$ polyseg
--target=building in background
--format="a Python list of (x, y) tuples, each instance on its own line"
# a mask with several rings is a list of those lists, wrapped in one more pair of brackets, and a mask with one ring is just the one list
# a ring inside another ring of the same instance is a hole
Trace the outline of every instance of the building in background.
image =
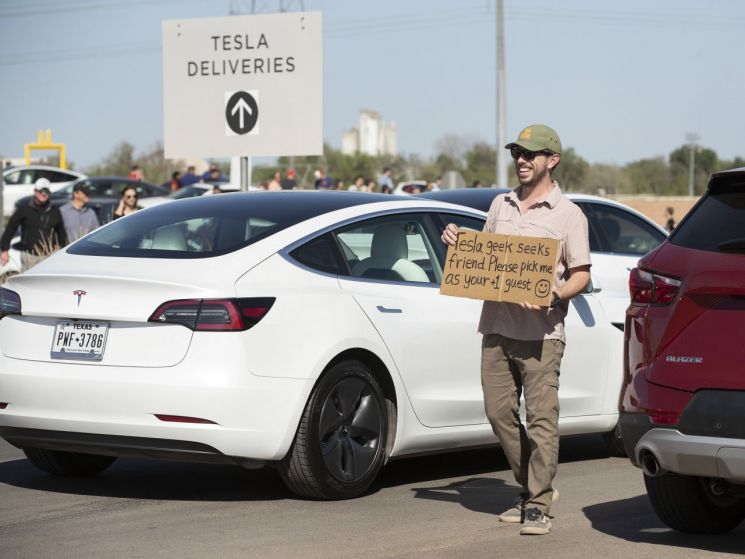
[(344, 155), (351, 155), (358, 152), (373, 156), (389, 155), (395, 157), (398, 153), (397, 138), (397, 127), (395, 123), (385, 123), (378, 112), (363, 108), (360, 113), (358, 126), (351, 129), (343, 134), (341, 150)]

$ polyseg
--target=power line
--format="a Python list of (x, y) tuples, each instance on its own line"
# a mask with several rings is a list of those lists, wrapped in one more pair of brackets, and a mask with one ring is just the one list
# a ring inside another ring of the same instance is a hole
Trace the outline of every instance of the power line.
[[(331, 39), (339, 39), (366, 34), (393, 32), (418, 31), (440, 27), (458, 25), (490, 25), (491, 19), (484, 16), (494, 13), (493, 6), (481, 4), (468, 7), (448, 8), (424, 15), (420, 12), (337, 22), (325, 25), (324, 36)], [(668, 14), (654, 14), (616, 11), (604, 13), (585, 10), (569, 10), (553, 11), (549, 8), (539, 9), (505, 10), (505, 18), (509, 20), (531, 19), (572, 20), (600, 21), (610, 25), (626, 25), (630, 24), (712, 26), (739, 28), (745, 23), (745, 18), (719, 19), (675, 16)], [(71, 49), (25, 52), (13, 55), (6, 54), (0, 58), (0, 67), (46, 62), (56, 62), (115, 57), (156, 52), (161, 48), (159, 40), (140, 43), (124, 45), (98, 46), (94, 53), (89, 49)], [(63, 9), (57, 3), (43, 10), (37, 7), (20, 15), (26, 15), (67, 11), (71, 9), (96, 9), (97, 5), (109, 8), (129, 6), (133, 4), (152, 4), (158, 0), (131, 0), (104, 3), (100, 1), (72, 4)], [(9, 17), (10, 11), (0, 9), (0, 17)], [(162, 4), (174, 0), (160, 0)]]

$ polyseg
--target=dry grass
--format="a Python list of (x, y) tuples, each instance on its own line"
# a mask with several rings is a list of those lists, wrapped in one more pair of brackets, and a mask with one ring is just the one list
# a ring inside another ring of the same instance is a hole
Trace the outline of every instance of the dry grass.
[[(53, 235), (51, 233), (49, 236), (42, 238), (37, 255), (30, 255), (23, 261), (20, 267), (20, 273), (24, 272), (48, 257), (61, 248), (53, 239)], [(0, 285), (6, 283), (9, 278), (18, 274), (15, 272), (0, 275)]]

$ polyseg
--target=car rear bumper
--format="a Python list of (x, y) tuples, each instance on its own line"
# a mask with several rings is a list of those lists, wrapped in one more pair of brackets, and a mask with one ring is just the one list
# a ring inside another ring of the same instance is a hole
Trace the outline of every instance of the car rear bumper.
[(738, 482), (745, 482), (745, 440), (683, 434), (676, 429), (664, 428), (653, 428), (646, 432), (636, 444), (633, 455), (636, 464), (640, 463), (643, 453), (651, 453), (656, 459), (661, 470), (688, 475), (721, 478)]
[[(175, 367), (144, 369), (72, 363), (45, 363), (0, 357), (0, 401), (8, 405), (0, 411), (0, 435), (15, 445), (63, 450), (94, 452), (106, 448), (105, 454), (121, 456), (146, 456), (204, 461), (235, 461), (241, 459), (272, 461), (282, 459), (289, 448), (314, 381), (305, 379), (258, 377), (248, 372), (245, 362), (234, 355), (215, 361), (192, 361), (188, 358)], [(160, 420), (156, 414), (172, 416), (169, 421)], [(189, 422), (195, 419), (205, 421), (201, 423)]]

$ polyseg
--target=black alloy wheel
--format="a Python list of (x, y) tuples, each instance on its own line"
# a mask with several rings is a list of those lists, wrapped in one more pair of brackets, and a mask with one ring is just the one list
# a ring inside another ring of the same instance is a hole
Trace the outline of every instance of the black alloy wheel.
[(388, 428), (388, 416), (385, 398), (377, 381), (366, 366), (356, 361), (344, 361), (334, 366), (320, 379), (307, 404), (291, 449), (287, 456), (280, 464), (279, 471), (288, 488), (301, 496), (322, 499), (344, 499), (359, 496), (369, 487), (384, 462)]

